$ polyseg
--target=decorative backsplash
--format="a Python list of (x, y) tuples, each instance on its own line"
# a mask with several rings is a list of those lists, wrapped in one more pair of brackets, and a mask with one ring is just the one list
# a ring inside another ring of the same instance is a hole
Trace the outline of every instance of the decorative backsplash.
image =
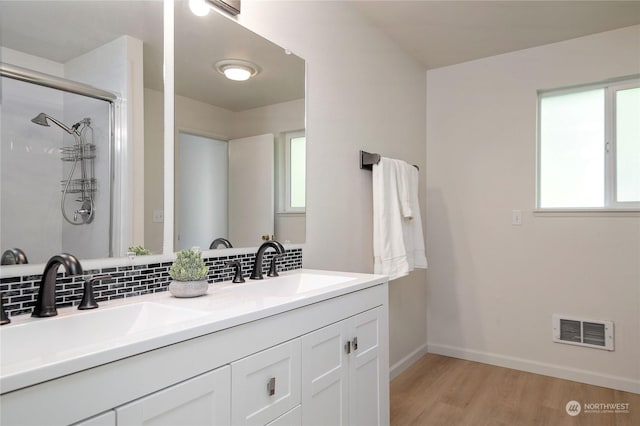
[[(113, 277), (94, 284), (94, 294), (97, 302), (112, 300), (159, 292), (167, 291), (170, 281), (169, 272), (172, 262), (163, 262), (138, 265), (125, 265), (84, 271), (84, 275), (70, 276), (59, 272), (56, 287), (56, 303), (58, 308), (67, 307), (79, 304), (82, 297), (84, 280), (93, 275), (109, 274)], [(32, 313), (42, 275), (29, 275), (4, 278), (0, 279), (0, 291), (3, 295), (5, 312), (10, 316)], [(255, 253), (249, 253), (215, 257), (203, 257), (209, 269), (208, 279), (209, 283), (218, 283), (232, 280), (234, 275), (233, 268), (224, 264), (228, 261), (235, 260), (241, 263), (243, 275), (247, 280), (255, 259)], [(288, 249), (285, 254), (276, 260), (279, 272), (302, 268), (302, 248)], [(267, 271), (275, 252), (269, 251), (263, 255), (263, 270)]]

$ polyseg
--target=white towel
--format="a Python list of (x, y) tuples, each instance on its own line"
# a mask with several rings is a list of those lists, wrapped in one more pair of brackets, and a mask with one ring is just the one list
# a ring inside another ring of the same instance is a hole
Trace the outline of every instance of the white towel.
[(373, 188), (373, 198), (374, 230), (373, 234), (374, 272), (380, 274), (388, 275), (390, 280), (396, 279), (406, 275), (415, 268), (427, 268), (427, 263), (425, 255), (418, 195), (418, 186), (419, 176), (416, 168), (401, 160), (388, 159), (383, 157), (378, 164), (374, 165), (372, 170)]

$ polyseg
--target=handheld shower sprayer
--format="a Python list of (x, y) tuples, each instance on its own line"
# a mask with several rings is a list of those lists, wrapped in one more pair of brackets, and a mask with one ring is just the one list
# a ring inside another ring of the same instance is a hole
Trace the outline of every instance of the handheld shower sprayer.
[(70, 128), (58, 120), (44, 113), (40, 113), (35, 117), (31, 121), (36, 124), (49, 127), (50, 126), (47, 120), (52, 122), (70, 134), (74, 134), (80, 137), (80, 135), (77, 129), (81, 123), (77, 123)]

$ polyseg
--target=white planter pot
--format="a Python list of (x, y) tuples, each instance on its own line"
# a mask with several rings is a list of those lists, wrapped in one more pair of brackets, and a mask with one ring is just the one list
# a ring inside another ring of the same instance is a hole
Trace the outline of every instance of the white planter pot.
[(208, 284), (207, 280), (203, 280), (199, 281), (172, 281), (169, 285), (169, 290), (171, 294), (175, 297), (182, 298), (197, 297), (206, 294), (208, 288)]

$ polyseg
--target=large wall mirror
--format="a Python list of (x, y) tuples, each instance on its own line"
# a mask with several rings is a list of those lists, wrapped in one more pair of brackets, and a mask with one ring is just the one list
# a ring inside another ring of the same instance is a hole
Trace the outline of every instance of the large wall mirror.
[[(301, 243), (305, 237), (304, 159), (305, 155), (305, 61), (255, 34), (228, 17), (213, 11), (203, 18), (192, 14), (186, 1), (175, 1), (175, 210), (166, 216), (174, 222), (175, 234), (163, 236), (164, 217), (163, 1), (45, 1), (0, 1), (0, 63), (68, 83), (93, 87), (114, 95), (117, 101), (109, 103), (79, 94), (3, 76), (1, 84), (1, 207), (0, 252), (16, 248), (23, 250), (30, 264), (44, 263), (54, 253), (70, 252), (83, 259), (125, 255), (130, 245), (143, 245), (152, 253), (161, 255), (166, 237), (175, 249), (196, 246), (206, 249), (219, 236), (227, 239), (236, 247), (258, 246), (265, 235), (286, 242)], [(258, 73), (246, 82), (227, 80), (214, 66), (224, 59), (242, 59), (256, 64)]]
[[(212, 10), (205, 16), (195, 16), (186, 0), (175, 2), (175, 123), (174, 250), (197, 246), (207, 250), (215, 239), (223, 238), (234, 247), (256, 247), (265, 239), (274, 238), (282, 242), (302, 243), (305, 237), (305, 64), (304, 60), (241, 26), (231, 18)], [(225, 76), (236, 65), (250, 77), (241, 81)], [(225, 248), (224, 243), (214, 247)]]

